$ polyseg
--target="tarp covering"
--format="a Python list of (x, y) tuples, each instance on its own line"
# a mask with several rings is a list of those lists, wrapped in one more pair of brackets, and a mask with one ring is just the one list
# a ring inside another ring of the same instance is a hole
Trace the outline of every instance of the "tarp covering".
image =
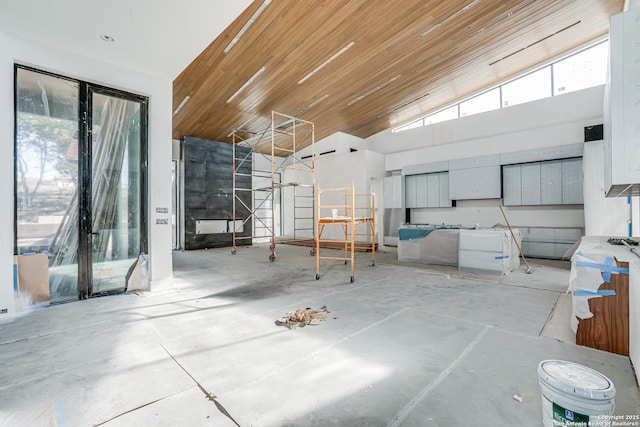
[(460, 229), (461, 227), (457, 226), (444, 225), (440, 226), (407, 226), (399, 228), (398, 233), (399, 240), (410, 240), (417, 239), (425, 237), (433, 231), (436, 230), (441, 230)]

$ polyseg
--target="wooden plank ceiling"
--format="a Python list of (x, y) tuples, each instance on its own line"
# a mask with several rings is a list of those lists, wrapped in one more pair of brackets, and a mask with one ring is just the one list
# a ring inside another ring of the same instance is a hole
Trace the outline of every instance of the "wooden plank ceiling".
[[(173, 116), (173, 136), (176, 140), (185, 135), (230, 142), (230, 134), (235, 127), (259, 132), (268, 127), (272, 110), (315, 122), (315, 141), (339, 131), (364, 138), (406, 122), (511, 76), (607, 33), (610, 16), (622, 12), (623, 0), (364, 0), (273, 0), (264, 8), (262, 0), (256, 0), (175, 79), (173, 86), (173, 108), (183, 107)], [(228, 52), (223, 51), (250, 19), (254, 22)], [(330, 62), (309, 77), (311, 72), (333, 56)], [(251, 18), (262, 5), (264, 10), (255, 20)]]

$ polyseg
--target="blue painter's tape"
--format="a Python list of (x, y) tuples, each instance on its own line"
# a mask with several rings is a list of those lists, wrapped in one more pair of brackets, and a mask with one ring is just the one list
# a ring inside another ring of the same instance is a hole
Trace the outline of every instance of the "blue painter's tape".
[(605, 282), (610, 282), (611, 278), (611, 273), (629, 274), (629, 269), (615, 266), (613, 257), (607, 257), (604, 264), (600, 264), (593, 262), (580, 261), (576, 262), (576, 267), (586, 267), (599, 269), (602, 273)]
[(66, 421), (64, 413), (63, 406), (61, 400), (55, 400), (54, 402), (57, 422), (59, 427), (65, 427), (66, 425)]
[(598, 296), (612, 296), (616, 295), (616, 294), (615, 290), (599, 290), (595, 292), (588, 291), (584, 290), (573, 291), (573, 296), (589, 296), (593, 297)]
[(509, 255), (505, 255), (501, 256), (496, 256), (495, 259), (497, 260), (504, 259), (508, 259), (509, 257)]
[(43, 250), (42, 253), (45, 253), (43, 254), (47, 255), (47, 257), (51, 258), (53, 256), (52, 253), (47, 250)]
[(32, 256), (36, 255), (36, 252), (25, 252), (20, 255), (27, 256)]
[(14, 263), (13, 266), (13, 285), (14, 291), (18, 291), (18, 267), (16, 263)]

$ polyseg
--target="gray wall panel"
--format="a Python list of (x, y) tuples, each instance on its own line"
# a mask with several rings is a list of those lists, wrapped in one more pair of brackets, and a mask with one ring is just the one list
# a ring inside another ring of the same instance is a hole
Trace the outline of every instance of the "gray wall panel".
[(498, 153), (494, 155), (483, 156), (461, 159), (453, 160), (449, 161), (449, 171), (453, 170), (475, 168), (483, 167), (488, 166), (495, 166), (500, 165), (500, 157)]
[(416, 194), (417, 192), (416, 201), (416, 207), (421, 208), (428, 207), (428, 190), (429, 192), (428, 181), (429, 175), (425, 174), (416, 175)]
[(411, 175), (409, 176), (405, 176), (405, 206), (408, 208), (413, 208), (417, 207), (417, 175)]
[(541, 205), (541, 186), (540, 163), (532, 163), (530, 164), (525, 164), (521, 165), (522, 193), (522, 205)]
[(509, 165), (507, 166), (503, 166), (502, 170), (503, 188), (503, 204), (506, 206), (517, 206), (522, 205), (522, 194), (521, 171), (521, 165)]
[(384, 189), (383, 200), (385, 209), (402, 208), (402, 196), (401, 192), (402, 184), (402, 176), (398, 175), (390, 176), (384, 178)]
[(582, 159), (568, 159), (562, 161), (562, 196), (563, 204), (583, 204), (583, 184)]
[[(232, 242), (232, 234), (227, 233), (196, 234), (196, 220), (231, 219), (233, 216), (232, 165), (232, 148), (230, 144), (190, 137), (183, 137), (181, 142), (184, 176), (182, 189), (184, 204), (184, 246), (186, 250), (230, 246)], [(245, 188), (251, 188), (251, 177), (238, 176), (236, 182), (237, 186)], [(251, 191), (239, 192), (239, 197), (249, 206), (251, 206)], [(236, 202), (236, 218), (246, 218), (249, 213)], [(251, 174), (252, 168), (250, 158), (237, 172)], [(236, 157), (242, 157), (250, 154), (250, 148), (236, 147)], [(252, 224), (251, 220), (245, 224), (244, 231), (238, 235), (247, 237), (251, 236)], [(241, 244), (251, 244), (251, 239), (243, 239)]]
[(412, 165), (404, 166), (402, 169), (402, 175), (413, 175), (429, 173), (448, 171), (449, 169), (449, 161), (440, 161), (442, 162), (437, 162), (421, 164)]
[(581, 157), (583, 154), (584, 143), (577, 143), (573, 144), (551, 147), (547, 147), (543, 149), (537, 149), (506, 153), (502, 153), (499, 155), (500, 159), (500, 164), (504, 165), (511, 164), (532, 162), (577, 157)]
[(554, 204), (562, 204), (562, 161), (551, 161), (549, 162), (544, 162), (540, 165), (541, 183), (541, 202), (543, 205)]
[(440, 207), (439, 186), (439, 173), (433, 173), (427, 175), (427, 202), (426, 206), (431, 208), (432, 207)]
[(438, 173), (439, 177), (439, 207), (451, 207), (452, 203), (449, 194), (449, 173), (447, 172)]
[(449, 192), (451, 200), (480, 199), (501, 198), (501, 170), (499, 165), (491, 166), (453, 170), (449, 171)]

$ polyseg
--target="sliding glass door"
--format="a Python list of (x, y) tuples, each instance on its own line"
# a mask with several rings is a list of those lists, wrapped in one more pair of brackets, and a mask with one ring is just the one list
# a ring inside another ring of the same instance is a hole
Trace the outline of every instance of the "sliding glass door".
[(146, 252), (146, 180), (147, 98), (16, 66), (16, 234), (16, 255), (31, 252), (48, 253), (51, 302), (58, 302), (125, 290), (127, 273), (141, 252)]

